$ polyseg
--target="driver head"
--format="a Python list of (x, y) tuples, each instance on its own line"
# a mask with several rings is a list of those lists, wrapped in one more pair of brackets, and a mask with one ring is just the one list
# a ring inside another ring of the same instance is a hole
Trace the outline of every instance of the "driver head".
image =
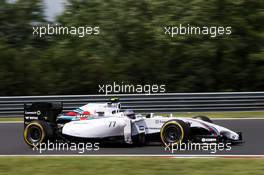
[(124, 110), (124, 114), (131, 119), (135, 119), (136, 118), (135, 115), (134, 111), (130, 110), (126, 110), (125, 112)]

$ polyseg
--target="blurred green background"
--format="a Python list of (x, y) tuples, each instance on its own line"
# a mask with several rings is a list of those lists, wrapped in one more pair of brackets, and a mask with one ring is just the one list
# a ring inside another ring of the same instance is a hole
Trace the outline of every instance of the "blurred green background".
[[(165, 84), (167, 92), (255, 91), (263, 90), (264, 82), (264, 0), (143, 0), (139, 1), (129, 0), (124, 1), (118, 0), (69, 0), (63, 12), (52, 23), (58, 23), (64, 26), (100, 26), (100, 35), (83, 37), (71, 36), (56, 36), (40, 38), (32, 35), (32, 26), (36, 24), (48, 24), (44, 15), (44, 6), (41, 0), (18, 0), (10, 4), (5, 0), (0, 0), (0, 95), (37, 95), (60, 94), (94, 94), (98, 92), (98, 84), (112, 83), (114, 81), (135, 84)], [(201, 35), (176, 37), (172, 38), (164, 34), (164, 26), (177, 26), (181, 23), (199, 26), (232, 26), (232, 34), (213, 38)]]

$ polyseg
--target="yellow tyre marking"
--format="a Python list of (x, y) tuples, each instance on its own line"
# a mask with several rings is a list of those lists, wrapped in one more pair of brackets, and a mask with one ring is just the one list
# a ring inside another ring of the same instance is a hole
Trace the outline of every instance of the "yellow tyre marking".
[(165, 127), (170, 124), (174, 124), (180, 127), (180, 129), (182, 133), (180, 140), (179, 140), (176, 142), (172, 144), (176, 144), (183, 140), (184, 136), (184, 132), (182, 127), (179, 123), (175, 121), (170, 121), (172, 122), (168, 122), (163, 125), (160, 133), (161, 139), (164, 144), (166, 144), (165, 140), (164, 140), (163, 136), (162, 132), (163, 133)]
[(25, 129), (24, 132), (24, 139), (28, 145), (32, 146), (36, 146), (34, 145), (28, 141), (27, 137), (28, 133), (28, 128), (33, 125), (34, 127), (34, 125), (38, 126), (41, 130), (42, 134), (41, 132), (41, 138), (38, 144), (42, 142), (43, 142), (45, 135), (43, 127), (38, 123), (34, 122), (29, 124), (28, 124)]

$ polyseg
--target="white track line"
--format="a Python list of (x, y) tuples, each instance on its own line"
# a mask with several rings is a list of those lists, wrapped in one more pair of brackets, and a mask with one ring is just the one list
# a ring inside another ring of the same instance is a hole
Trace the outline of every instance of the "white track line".
[(211, 118), (209, 119), (216, 120), (264, 120), (264, 118)]

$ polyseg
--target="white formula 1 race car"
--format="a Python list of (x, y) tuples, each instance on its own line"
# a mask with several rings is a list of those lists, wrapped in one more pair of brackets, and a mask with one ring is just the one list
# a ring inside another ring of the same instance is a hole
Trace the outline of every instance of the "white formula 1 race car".
[(66, 113), (62, 113), (62, 103), (54, 103), (44, 102), (28, 103), (24, 105), (24, 134), (23, 134), (25, 142), (32, 147), (47, 141), (58, 140), (70, 142), (75, 141), (89, 141), (112, 142), (121, 142), (141, 146), (153, 142), (162, 142), (165, 144), (172, 144), (182, 142), (222, 142), (239, 143), (242, 141), (242, 137), (241, 133), (233, 131), (221, 126), (212, 123), (210, 119), (204, 116), (200, 116), (192, 118), (170, 117), (158, 116), (151, 114), (146, 115), (136, 114), (133, 111), (129, 110), (122, 111), (118, 99), (112, 99), (111, 102), (105, 103), (89, 103), (72, 111)]

